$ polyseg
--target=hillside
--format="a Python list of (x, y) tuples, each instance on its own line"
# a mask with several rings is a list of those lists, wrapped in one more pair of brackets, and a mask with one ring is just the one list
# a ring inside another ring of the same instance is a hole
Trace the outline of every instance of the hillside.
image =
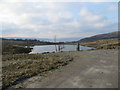
[(110, 33), (100, 34), (93, 36), (81, 39), (80, 41), (79, 39), (80, 44), (82, 42), (86, 42), (99, 40), (108, 39), (113, 39), (118, 38), (118, 32), (112, 32)]

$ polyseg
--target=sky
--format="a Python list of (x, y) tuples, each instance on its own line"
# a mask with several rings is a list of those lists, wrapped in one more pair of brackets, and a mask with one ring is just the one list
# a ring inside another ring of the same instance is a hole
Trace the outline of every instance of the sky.
[(27, 0), (25, 2), (21, 0), (22, 1), (10, 0), (4, 0), (4, 2), (1, 1), (0, 6), (0, 24), (1, 30), (2, 32), (0, 36), (3, 37), (16, 37), (35, 38), (48, 38), (52, 39), (55, 36), (60, 39), (61, 38), (67, 38), (72, 40), (71, 38), (75, 39), (87, 37), (92, 36), (98, 34), (111, 32), (118, 31), (118, 4), (117, 0), (113, 0), (115, 1), (113, 3), (112, 0), (108, 0), (112, 2), (104, 2), (104, 0), (98, 0), (99, 2), (94, 1), (96, 0), (89, 0), (86, 2), (53, 2), (55, 1), (47, 2), (46, 0), (42, 2), (43, 1), (40, 2), (36, 0), (36, 2), (32, 1), (32, 0), (28, 2)]

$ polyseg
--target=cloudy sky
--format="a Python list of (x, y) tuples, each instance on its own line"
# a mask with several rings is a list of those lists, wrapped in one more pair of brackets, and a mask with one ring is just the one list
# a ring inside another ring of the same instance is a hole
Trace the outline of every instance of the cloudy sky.
[[(11, 2), (1, 2), (0, 5), (0, 24), (2, 32), (2, 37), (21, 37), (40, 38), (53, 38), (56, 34), (57, 38), (81, 38), (91, 36), (93, 35), (102, 33), (113, 32), (118, 30), (118, 4), (117, 2), (31, 2), (23, 2), (25, 1), (19, 2), (15, 2), (15, 0), (11, 0)], [(94, 1), (96, 0), (92, 0), (90, 1)]]

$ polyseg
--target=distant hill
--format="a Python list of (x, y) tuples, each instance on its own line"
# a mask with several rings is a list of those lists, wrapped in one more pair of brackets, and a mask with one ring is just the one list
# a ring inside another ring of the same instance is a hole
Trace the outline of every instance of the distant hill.
[[(82, 40), (79, 40), (80, 43), (83, 42), (93, 41), (107, 39), (111, 39), (118, 38), (118, 32), (112, 32), (110, 33), (100, 34), (93, 36), (81, 39)], [(119, 32), (120, 34), (120, 31)]]

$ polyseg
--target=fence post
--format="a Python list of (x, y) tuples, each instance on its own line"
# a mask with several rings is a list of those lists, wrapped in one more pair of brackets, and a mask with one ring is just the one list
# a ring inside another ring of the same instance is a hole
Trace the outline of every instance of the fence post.
[(80, 51), (79, 42), (77, 44), (77, 51)]
[(58, 47), (59, 53), (61, 50), (61, 48), (59, 44)]
[(57, 51), (56, 40), (56, 35), (54, 38), (55, 45), (55, 49), (57, 53)]

